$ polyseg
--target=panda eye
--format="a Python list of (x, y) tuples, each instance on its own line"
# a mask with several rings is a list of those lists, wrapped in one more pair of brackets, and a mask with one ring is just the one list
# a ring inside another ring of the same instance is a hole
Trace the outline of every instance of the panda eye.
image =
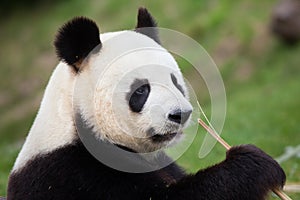
[(129, 105), (130, 109), (134, 112), (140, 112), (142, 109), (145, 103), (146, 102), (150, 92), (150, 86), (149, 84), (145, 84), (135, 89), (131, 94), (131, 92), (129, 93), (127, 99), (128, 97)]
[(141, 95), (145, 93), (147, 88), (145, 85), (143, 86), (142, 86), (135, 91), (136, 94)]
[(171, 74), (171, 79), (176, 88), (185, 96), (185, 94), (183, 88), (178, 82), (174, 74)]

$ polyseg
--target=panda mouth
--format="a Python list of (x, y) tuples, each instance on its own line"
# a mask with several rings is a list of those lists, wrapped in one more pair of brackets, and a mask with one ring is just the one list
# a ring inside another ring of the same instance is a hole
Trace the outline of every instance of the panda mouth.
[(172, 140), (178, 133), (176, 132), (172, 133), (164, 134), (156, 134), (152, 136), (151, 137), (152, 141), (155, 142), (164, 142)]

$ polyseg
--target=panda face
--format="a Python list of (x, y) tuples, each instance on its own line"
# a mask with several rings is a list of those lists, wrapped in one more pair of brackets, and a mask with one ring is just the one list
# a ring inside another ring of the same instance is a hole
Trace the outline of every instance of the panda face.
[[(75, 69), (75, 88), (73, 96), (75, 111), (80, 114), (88, 125), (93, 128), (93, 132), (97, 138), (132, 149), (138, 152), (148, 152), (157, 150), (173, 143), (182, 136), (182, 131), (188, 124), (192, 108), (182, 75), (174, 58), (159, 43), (157, 35), (152, 36), (155, 31), (142, 30), (113, 32), (99, 35), (101, 40), (85, 38), (86, 34), (93, 38), (98, 33), (94, 23), (86, 19), (78, 18), (62, 27), (55, 43), (59, 58)], [(139, 13), (138, 19), (143, 19), (136, 28), (142, 28), (145, 21), (147, 26), (155, 24), (149, 13), (142, 9)], [(83, 38), (89, 42), (82, 41), (76, 46), (77, 41)], [(84, 24), (84, 29), (79, 28)], [(93, 35), (88, 31), (94, 31)], [(90, 49), (94, 45), (94, 50)]]
[[(188, 93), (181, 73), (174, 58), (164, 49), (150, 38), (133, 31), (128, 31), (114, 37), (124, 38), (125, 42), (131, 39), (135, 41), (134, 50), (130, 49), (119, 55), (114, 56), (113, 62), (107, 62), (103, 57), (109, 57), (117, 46), (111, 46), (109, 41), (103, 40), (103, 47), (100, 53), (90, 58), (87, 68), (80, 73), (78, 79), (83, 81), (78, 85), (82, 86), (81, 92), (83, 93), (80, 99), (84, 99), (87, 97), (94, 97), (89, 101), (81, 102), (81, 113), (86, 113), (86, 121), (93, 121), (91, 125), (100, 138), (132, 149), (139, 152), (146, 152), (153, 151), (171, 144), (178, 140), (182, 134), (182, 129), (187, 126), (192, 111), (192, 107), (188, 100)], [(112, 38), (113, 41), (119, 38)], [(89, 94), (83, 91), (89, 91)]]

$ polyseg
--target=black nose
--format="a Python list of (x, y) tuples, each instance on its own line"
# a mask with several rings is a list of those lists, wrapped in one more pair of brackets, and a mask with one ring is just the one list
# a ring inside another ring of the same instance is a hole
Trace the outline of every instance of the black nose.
[(192, 111), (193, 110), (184, 111), (184, 112), (180, 110), (176, 110), (172, 112), (168, 115), (168, 119), (171, 121), (175, 122), (179, 124), (184, 124), (188, 119)]

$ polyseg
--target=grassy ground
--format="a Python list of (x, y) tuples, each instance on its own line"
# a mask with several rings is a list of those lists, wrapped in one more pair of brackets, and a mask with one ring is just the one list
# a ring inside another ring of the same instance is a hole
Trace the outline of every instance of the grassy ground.
[[(1, 17), (0, 24), (0, 36), (1, 40), (0, 57), (0, 150), (1, 154), (0, 165), (0, 196), (6, 194), (6, 187), (8, 174), (20, 149), (33, 120), (42, 96), (42, 92), (57, 61), (55, 57), (52, 42), (57, 28), (64, 22), (74, 16), (83, 15), (96, 19), (102, 32), (133, 28), (135, 24), (136, 8), (142, 5), (146, 6), (157, 19), (160, 26), (180, 31), (192, 37), (202, 44), (216, 62), (222, 74), (226, 89), (228, 106), (226, 121), (222, 136), (232, 145), (247, 143), (255, 144), (276, 158), (285, 152), (286, 146), (296, 146), (300, 144), (300, 128), (298, 124), (300, 117), (299, 106), (300, 74), (299, 61), (300, 45), (292, 48), (283, 45), (270, 35), (268, 31), (269, 18), (274, 1), (270, 0), (261, 1), (255, 0), (232, 1), (228, 0), (196, 1), (176, 1), (172, 0), (158, 1), (139, 1), (123, 2), (115, 0), (105, 1), (87, 1), (73, 0), (39, 5), (30, 10), (16, 7), (9, 15)], [(186, 153), (179, 159), (179, 163), (192, 172), (222, 160), (224, 156), (224, 149), (218, 144), (204, 160), (197, 157), (204, 133), (201, 129), (196, 140)], [(287, 173), (288, 182), (300, 182), (300, 159), (295, 156), (281, 164)], [(200, 96), (206, 111), (210, 108), (208, 96)], [(191, 71), (185, 62), (181, 62), (186, 76), (192, 76)], [(289, 193), (295, 199), (300, 199), (300, 194)], [(200, 91), (201, 87), (193, 89)]]

